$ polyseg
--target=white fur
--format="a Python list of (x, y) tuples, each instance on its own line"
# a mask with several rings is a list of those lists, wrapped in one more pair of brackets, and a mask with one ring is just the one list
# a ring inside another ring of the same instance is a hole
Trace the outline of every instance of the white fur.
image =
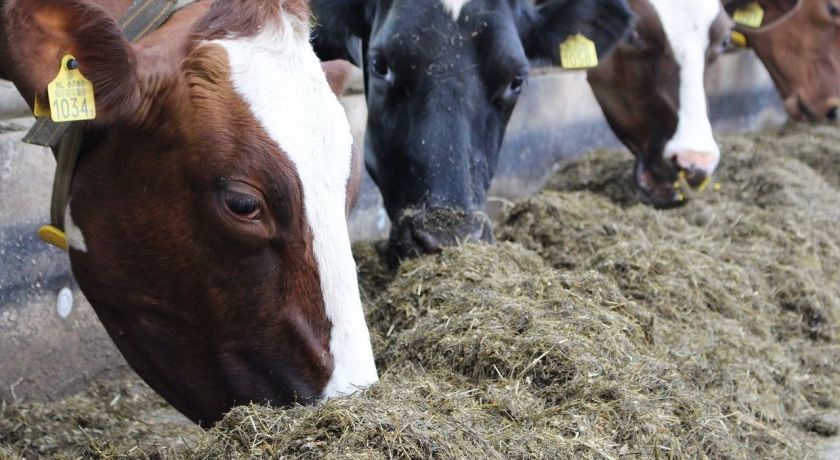
[(81, 229), (74, 224), (71, 214), (71, 207), (69, 201), (65, 210), (64, 227), (65, 235), (68, 245), (68, 247), (81, 252), (88, 252), (83, 234), (82, 233)]
[(451, 14), (454, 21), (458, 21), (462, 8), (472, 0), (440, 0), (447, 11)]
[(715, 170), (720, 158), (720, 150), (714, 138), (708, 112), (704, 83), (704, 75), (710, 28), (720, 12), (721, 5), (719, 0), (649, 0), (658, 13), (680, 68), (680, 87), (679, 92), (680, 102), (678, 127), (674, 136), (666, 145), (664, 155), (666, 159), (676, 158), (683, 168), (689, 166), (686, 162), (694, 164), (694, 160), (703, 159), (696, 164), (697, 169), (703, 170), (710, 174)]
[(349, 394), (378, 380), (369, 334), (362, 307), (345, 215), (346, 188), (351, 169), (352, 136), (347, 118), (335, 95), (331, 91), (319, 62), (309, 42), (309, 30), (306, 24), (284, 18), (280, 31), (275, 25), (266, 25), (257, 37), (216, 41), (228, 51), (235, 89), (250, 106), (257, 119), (294, 164), (302, 184), (306, 217), (313, 234), (314, 255), (318, 265), (326, 314), (332, 324), (330, 349), (334, 362), (334, 369), (322, 397), (332, 397)]

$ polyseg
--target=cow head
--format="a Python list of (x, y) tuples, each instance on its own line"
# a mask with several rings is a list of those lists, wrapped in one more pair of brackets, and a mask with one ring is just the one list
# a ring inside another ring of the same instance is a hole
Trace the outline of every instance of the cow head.
[(719, 163), (720, 151), (714, 138), (708, 114), (704, 82), (706, 73), (728, 40), (731, 24), (718, 0), (629, 0), (637, 19), (633, 30), (599, 66), (589, 72), (590, 84), (613, 130), (636, 157), (635, 180), (647, 199), (657, 206), (665, 207), (681, 203), (685, 198), (674, 186), (680, 172), (684, 172), (690, 185), (699, 186), (713, 173)]
[[(752, 48), (767, 68), (784, 100), (786, 110), (792, 118), (802, 121), (837, 121), (840, 103), (840, 4), (837, 0), (757, 0), (763, 12), (763, 19), (759, 27), (736, 25), (737, 31), (746, 37), (748, 46)], [(739, 0), (725, 0), (726, 10), (732, 14), (755, 1)]]
[[(113, 18), (85, 0), (11, 0), (6, 9), (14, 83), (28, 99), (47, 97), (45, 90), (64, 54), (72, 54), (94, 86), (99, 118), (88, 124), (65, 221), (74, 275), (116, 344), (134, 369), (169, 402), (195, 421), (214, 422), (236, 403), (263, 402), (276, 404), (303, 403), (347, 393), (377, 380), (369, 337), (362, 311), (345, 218), (351, 172), (351, 137), (349, 124), (309, 43), (308, 9), (302, 0), (240, 0), (203, 2), (178, 12), (165, 26), (133, 46), (125, 40)], [(340, 67), (330, 66), (331, 73), (341, 76)]]
[[(593, 39), (603, 56), (624, 33), (631, 17), (624, 0), (553, 0), (536, 8), (524, 0), (316, 0), (311, 3), (320, 26), (314, 36), (323, 59), (336, 50), (355, 59), (364, 69), (369, 113), (365, 149), (366, 168), (379, 187), (393, 225), (390, 238), (391, 254), (396, 258), (439, 251), (441, 247), (470, 239), (492, 241), (492, 228), (484, 212), (487, 191), (493, 176), (506, 125), (529, 74), (529, 58), (559, 59), (559, 44), (578, 31)], [(354, 37), (361, 38), (360, 50), (353, 49)]]

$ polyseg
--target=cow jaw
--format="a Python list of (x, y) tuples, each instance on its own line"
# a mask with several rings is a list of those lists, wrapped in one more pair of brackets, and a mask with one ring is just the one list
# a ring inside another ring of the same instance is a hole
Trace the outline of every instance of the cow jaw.
[(709, 30), (721, 11), (721, 6), (718, 0), (675, 1), (671, 0), (650, 0), (658, 13), (680, 69), (679, 105), (677, 131), (665, 146), (664, 159), (675, 161), (681, 169), (694, 170), (710, 176), (717, 167), (720, 157), (720, 150), (714, 138), (709, 118), (704, 86), (704, 77), (706, 61), (706, 51), (709, 45)]
[(331, 376), (322, 394), (325, 398), (351, 393), (378, 380), (369, 335), (362, 308), (344, 212), (347, 186), (351, 171), (351, 154), (352, 138), (348, 121), (337, 99), (330, 89), (319, 62), (310, 45), (308, 25), (285, 17), (281, 27), (267, 25), (258, 35), (245, 39), (226, 39), (215, 41), (228, 52), (234, 88), (250, 107), (257, 120), (293, 163), (302, 185), (306, 219), (312, 233), (314, 258), (317, 264), (326, 315), (331, 323), (330, 350), (334, 364)]

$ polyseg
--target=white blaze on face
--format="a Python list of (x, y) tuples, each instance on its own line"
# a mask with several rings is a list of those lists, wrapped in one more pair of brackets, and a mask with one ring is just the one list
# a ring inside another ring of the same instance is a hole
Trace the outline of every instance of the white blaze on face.
[(302, 185), (306, 218), (313, 234), (313, 249), (319, 272), (326, 314), (331, 323), (330, 351), (334, 360), (334, 369), (322, 397), (332, 397), (349, 394), (378, 380), (369, 334), (362, 307), (345, 215), (346, 186), (350, 175), (352, 136), (345, 113), (329, 86), (319, 61), (310, 45), (308, 25), (284, 16), (282, 29), (267, 24), (257, 37), (219, 40), (215, 42), (227, 49), (235, 89), (250, 106), (256, 118), (294, 164)]
[(441, 0), (442, 3), (445, 9), (451, 14), (454, 21), (458, 21), (462, 8), (472, 0)]
[(680, 68), (680, 76), (678, 126), (675, 135), (666, 145), (664, 155), (666, 159), (675, 159), (684, 168), (691, 167), (702, 170), (710, 174), (716, 169), (720, 158), (720, 150), (714, 138), (708, 114), (704, 82), (707, 49), (709, 45), (710, 28), (721, 11), (720, 0), (649, 0), (657, 11)]

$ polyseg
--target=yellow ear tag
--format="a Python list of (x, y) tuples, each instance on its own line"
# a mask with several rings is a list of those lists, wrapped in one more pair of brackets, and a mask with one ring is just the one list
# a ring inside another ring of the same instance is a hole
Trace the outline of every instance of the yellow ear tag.
[(762, 24), (764, 17), (764, 11), (758, 2), (753, 2), (738, 10), (737, 9), (733, 15), (733, 19), (735, 23), (753, 28), (759, 28)]
[(44, 225), (38, 229), (38, 235), (41, 240), (66, 252), (68, 251), (68, 245), (65, 233), (51, 225)]
[(578, 34), (568, 37), (567, 40), (560, 44), (560, 50), (561, 68), (569, 70), (586, 69), (598, 66), (598, 57), (596, 47), (594, 42), (581, 34)]
[(35, 100), (33, 109), (33, 113), (36, 118), (38, 118), (50, 116), (50, 109), (48, 105), (44, 105), (39, 99), (38, 95), (36, 93)]
[(82, 75), (78, 68), (78, 62), (72, 55), (67, 55), (62, 58), (61, 67), (57, 76), (48, 86), (51, 119), (57, 123), (87, 120), (93, 120), (96, 116), (96, 111), (94, 97), (94, 91), (92, 83)]
[(732, 31), (730, 38), (731, 43), (736, 46), (742, 48), (746, 48), (748, 45), (748, 41), (745, 35), (740, 32), (736, 31)]

